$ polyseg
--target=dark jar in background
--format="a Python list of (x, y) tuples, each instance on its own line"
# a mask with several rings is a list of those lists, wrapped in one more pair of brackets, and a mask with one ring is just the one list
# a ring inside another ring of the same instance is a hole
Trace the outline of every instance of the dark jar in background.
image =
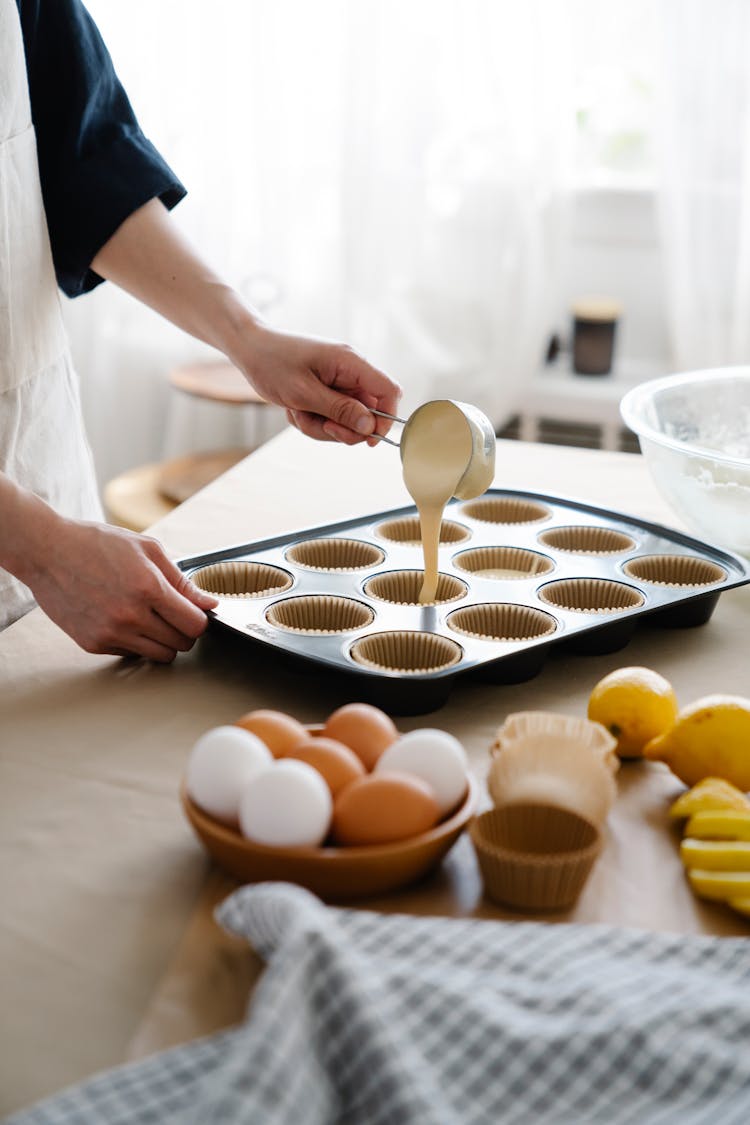
[(613, 299), (601, 297), (582, 298), (574, 303), (572, 308), (573, 326), (572, 339), (573, 371), (583, 375), (606, 375), (611, 372), (614, 353), (616, 327), (622, 311), (621, 305)]

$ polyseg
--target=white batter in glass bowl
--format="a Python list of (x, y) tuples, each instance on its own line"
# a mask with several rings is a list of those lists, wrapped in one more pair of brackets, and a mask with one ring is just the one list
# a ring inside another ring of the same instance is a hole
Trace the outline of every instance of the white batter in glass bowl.
[(644, 383), (632, 389), (623, 398), (620, 408), (624, 423), (636, 433), (655, 483), (684, 524), (707, 541), (750, 557), (750, 367), (737, 366), (677, 374)]

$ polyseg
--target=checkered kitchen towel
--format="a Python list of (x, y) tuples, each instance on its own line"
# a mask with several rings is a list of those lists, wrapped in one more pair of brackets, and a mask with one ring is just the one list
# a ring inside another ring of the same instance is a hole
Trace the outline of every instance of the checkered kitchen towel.
[(231, 931), (245, 935), (269, 962), (241, 1027), (109, 1072), (12, 1118), (12, 1125), (363, 1125), (468, 1125), (472, 1123), (595, 1123), (748, 1125), (750, 1121), (750, 940), (676, 936), (602, 927), (422, 918), (327, 908), (306, 891), (282, 883), (241, 888), (218, 909), (219, 921)]

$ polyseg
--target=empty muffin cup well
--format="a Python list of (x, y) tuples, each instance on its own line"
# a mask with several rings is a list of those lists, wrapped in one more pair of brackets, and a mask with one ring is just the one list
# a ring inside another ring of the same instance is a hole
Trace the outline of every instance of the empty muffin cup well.
[(554, 633), (557, 628), (557, 621), (552, 615), (537, 609), (515, 603), (486, 603), (459, 608), (451, 613), (446, 620), (450, 629), (461, 634), (483, 640), (513, 642), (533, 639)]
[(358, 640), (350, 648), (350, 656), (356, 663), (378, 671), (396, 672), (402, 674), (422, 674), (440, 671), (456, 665), (461, 659), (463, 651), (460, 645), (450, 639), (428, 632), (402, 630), (369, 635)]
[(343, 597), (319, 595), (309, 595), (282, 600), (274, 604), (267, 609), (265, 616), (270, 625), (287, 631), (305, 634), (326, 634), (351, 632), (371, 624), (375, 615), (369, 607), (358, 601)]
[(201, 589), (216, 596), (231, 597), (256, 598), (268, 597), (289, 589), (293, 583), (292, 576), (283, 569), (267, 564), (254, 562), (228, 561), (203, 567), (191, 574), (191, 580)]
[(538, 540), (541, 544), (565, 553), (605, 556), (613, 555), (634, 549), (636, 544), (631, 536), (611, 528), (592, 526), (567, 526), (549, 529), (539, 534)]
[(295, 544), (288, 549), (285, 556), (287, 561), (303, 569), (322, 571), (355, 571), (365, 569), (380, 564), (385, 558), (384, 552), (374, 545), (361, 540), (331, 537), (309, 540)]
[(646, 556), (630, 560), (624, 564), (623, 570), (628, 576), (648, 584), (671, 587), (700, 587), (712, 585), (725, 579), (727, 574), (723, 567), (709, 560), (693, 556), (673, 555), (661, 555), (657, 556)]
[(461, 507), (461, 512), (468, 517), (481, 522), (504, 524), (526, 524), (540, 522), (548, 518), (551, 514), (549, 508), (538, 502), (512, 497), (485, 497), (468, 502)]
[(627, 584), (604, 579), (576, 578), (548, 583), (538, 591), (539, 598), (548, 604), (573, 612), (602, 615), (616, 614), (643, 605), (645, 600), (640, 592)]

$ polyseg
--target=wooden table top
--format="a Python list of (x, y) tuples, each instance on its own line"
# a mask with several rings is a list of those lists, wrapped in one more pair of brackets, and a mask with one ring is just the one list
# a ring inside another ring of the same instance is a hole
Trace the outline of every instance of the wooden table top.
[[(224, 1026), (239, 1018), (257, 964), (249, 952), (229, 942), (212, 923), (210, 909), (233, 885), (212, 868), (180, 813), (178, 787), (190, 747), (201, 732), (259, 706), (289, 710), (305, 722), (317, 722), (345, 700), (341, 685), (322, 676), (287, 671), (211, 633), (169, 668), (84, 654), (37, 609), (0, 635), (0, 992), (0, 1112), (7, 1112), (107, 1065)], [(351, 448), (313, 442), (287, 430), (163, 519), (153, 530), (175, 558), (408, 503), (397, 453), (387, 446)], [(744, 588), (724, 593), (708, 626), (687, 630), (640, 629), (625, 650), (602, 657), (554, 655), (536, 679), (510, 687), (459, 681), (445, 707), (428, 716), (398, 720), (404, 730), (426, 725), (442, 727), (462, 739), (477, 777), (484, 783), (493, 733), (510, 711), (540, 708), (584, 716), (589, 692), (601, 675), (623, 664), (647, 664), (670, 678), (682, 702), (719, 690), (745, 695), (750, 596)], [(602, 922), (689, 933), (748, 934), (747, 922), (720, 907), (693, 898), (679, 864), (676, 833), (666, 823), (666, 807), (681, 787), (663, 765), (623, 764), (605, 850), (574, 910), (550, 921)], [(638, 456), (500, 441), (495, 485), (565, 495), (675, 526)], [(405, 912), (518, 918), (485, 900), (470, 843), (464, 835), (435, 876), (404, 892), (362, 905)]]

